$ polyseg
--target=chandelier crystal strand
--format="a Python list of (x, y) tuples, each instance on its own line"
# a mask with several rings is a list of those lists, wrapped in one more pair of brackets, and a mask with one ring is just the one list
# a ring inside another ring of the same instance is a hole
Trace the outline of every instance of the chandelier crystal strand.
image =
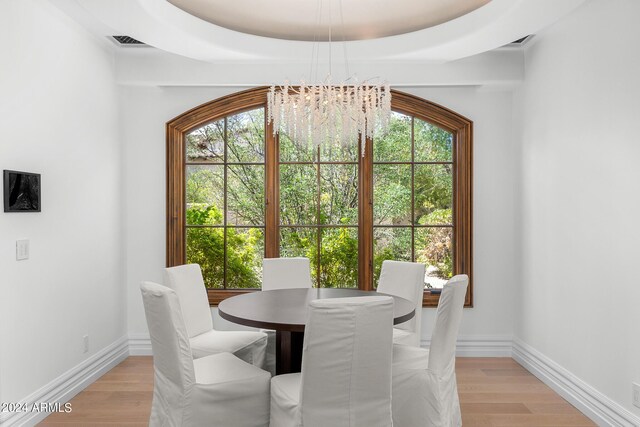
[(272, 86), (268, 94), (268, 121), (273, 124), (273, 133), (285, 132), (297, 145), (308, 148), (310, 144), (315, 147), (339, 145), (343, 147), (356, 143), (359, 136), (363, 156), (367, 139), (372, 139), (376, 130), (384, 132), (388, 129), (391, 112), (391, 97), (390, 88), (387, 83), (372, 84), (367, 81), (358, 84), (333, 86), (328, 78), (324, 83), (316, 85), (308, 85), (303, 81), (299, 87), (292, 87), (287, 83), (283, 86)]

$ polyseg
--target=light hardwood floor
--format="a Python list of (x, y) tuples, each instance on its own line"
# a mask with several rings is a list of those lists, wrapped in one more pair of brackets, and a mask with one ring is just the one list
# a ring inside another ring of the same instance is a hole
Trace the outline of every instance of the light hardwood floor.
[[(457, 381), (465, 427), (486, 426), (506, 427), (529, 426), (541, 427), (548, 426), (595, 426), (592, 422), (567, 402), (510, 358), (458, 358), (456, 362)], [(39, 425), (45, 426), (146, 426), (149, 417), (153, 386), (152, 357), (129, 357), (71, 400), (72, 412), (52, 414)]]

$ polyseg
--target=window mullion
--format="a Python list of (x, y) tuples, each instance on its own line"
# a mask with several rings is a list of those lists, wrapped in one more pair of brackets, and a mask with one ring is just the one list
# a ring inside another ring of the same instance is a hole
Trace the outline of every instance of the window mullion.
[(320, 146), (318, 146), (316, 152), (316, 176), (317, 182), (316, 195), (317, 199), (316, 214), (316, 226), (317, 262), (316, 268), (317, 280), (317, 286), (318, 288), (322, 287), (321, 278), (321, 260), (322, 238), (322, 230), (319, 226), (321, 223), (321, 190), (320, 167)]
[(362, 148), (360, 144), (359, 159), (359, 236), (358, 242), (359, 246), (359, 288), (365, 290), (373, 290), (373, 143), (372, 139), (367, 139), (363, 156), (361, 152)]
[(273, 133), (273, 124), (268, 122), (266, 113), (265, 115), (265, 204), (265, 257), (270, 258), (274, 258), (279, 256), (279, 207), (280, 203), (279, 196), (279, 137)]
[(224, 135), (223, 139), (224, 145), (223, 179), (223, 288), (227, 290), (227, 219), (227, 195), (228, 173), (228, 163), (227, 151), (228, 141), (227, 124), (228, 121), (226, 117), (224, 120)]
[(412, 116), (411, 119), (411, 222), (411, 261), (415, 263), (415, 226), (416, 222), (415, 203), (415, 117)]

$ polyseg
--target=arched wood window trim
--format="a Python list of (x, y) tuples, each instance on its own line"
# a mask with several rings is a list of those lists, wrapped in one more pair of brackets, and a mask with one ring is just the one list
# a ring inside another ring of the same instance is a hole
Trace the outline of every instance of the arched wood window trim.
[[(472, 121), (453, 111), (434, 103), (406, 93), (392, 90), (392, 110), (416, 117), (448, 131), (453, 134), (454, 193), (453, 210), (454, 240), (454, 274), (469, 274), (470, 282), (465, 304), (469, 308), (473, 305), (472, 222), (472, 153), (473, 125)], [(192, 109), (169, 121), (166, 126), (167, 144), (166, 148), (167, 170), (167, 266), (185, 264), (185, 138), (188, 133), (206, 124), (227, 116), (266, 105), (268, 87), (260, 87), (232, 94), (209, 102)], [(265, 257), (277, 257), (278, 221), (278, 178), (274, 168), (266, 167), (266, 212)], [(372, 201), (372, 145), (368, 143), (366, 156), (360, 160), (360, 207)], [(269, 123), (265, 130), (265, 163), (277, 165), (278, 141)], [(363, 233), (359, 241), (360, 258), (373, 259), (373, 242), (372, 233)], [(225, 298), (252, 290), (208, 290), (210, 304), (216, 305)], [(360, 289), (373, 289), (373, 265), (367, 265), (359, 271)], [(360, 225), (363, 229), (373, 224), (372, 209), (360, 209)], [(437, 306), (439, 296), (425, 292), (423, 306)]]

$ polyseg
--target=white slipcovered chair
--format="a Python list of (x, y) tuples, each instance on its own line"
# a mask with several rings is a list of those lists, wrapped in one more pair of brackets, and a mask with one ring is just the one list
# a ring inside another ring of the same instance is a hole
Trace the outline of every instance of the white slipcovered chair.
[(165, 269), (165, 285), (175, 291), (179, 298), (189, 339), (193, 357), (195, 359), (214, 354), (225, 352), (232, 353), (241, 359), (258, 367), (264, 367), (267, 342), (266, 334), (256, 331), (220, 331), (213, 329), (213, 324), (209, 302), (200, 267), (198, 264), (188, 264)]
[(304, 288), (312, 288), (310, 265), (310, 259), (303, 257), (291, 257), (289, 258), (265, 258), (263, 261), (263, 277), (262, 290), (266, 291), (270, 290)]
[(315, 300), (310, 303), (308, 320), (306, 324), (301, 373), (279, 375), (271, 379), (271, 427), (388, 427), (392, 425), (391, 410), (391, 367), (392, 345), (393, 301), (389, 296), (342, 298)]
[(267, 427), (269, 423), (269, 373), (243, 361), (229, 353), (221, 353), (193, 360), (178, 295), (172, 290), (159, 284), (145, 282), (140, 286), (152, 344), (154, 371), (154, 391), (149, 426), (198, 427), (207, 425), (245, 427)]
[[(291, 257), (289, 258), (265, 258), (263, 261), (263, 278), (262, 291), (283, 289), (312, 288), (310, 265), (310, 259), (303, 257)], [(276, 375), (276, 362), (275, 358), (276, 340), (276, 335), (274, 330), (269, 330), (263, 329), (261, 331), (267, 334), (267, 343), (265, 369)]]
[(393, 357), (393, 396), (392, 403), (394, 427), (412, 427), (419, 426), (442, 427), (458, 427), (462, 425), (455, 371), (455, 355), (457, 335), (462, 315), (468, 283), (468, 275), (456, 275), (444, 287), (439, 301), (431, 343), (430, 350), (403, 345), (394, 344)]
[(420, 347), (421, 320), (424, 286), (425, 268), (424, 264), (419, 263), (385, 260), (382, 264), (380, 277), (378, 282), (377, 291), (383, 293), (400, 297), (412, 301), (415, 305), (415, 314), (413, 318), (408, 321), (398, 325), (394, 328), (393, 335), (393, 339), (394, 343), (402, 344)]

